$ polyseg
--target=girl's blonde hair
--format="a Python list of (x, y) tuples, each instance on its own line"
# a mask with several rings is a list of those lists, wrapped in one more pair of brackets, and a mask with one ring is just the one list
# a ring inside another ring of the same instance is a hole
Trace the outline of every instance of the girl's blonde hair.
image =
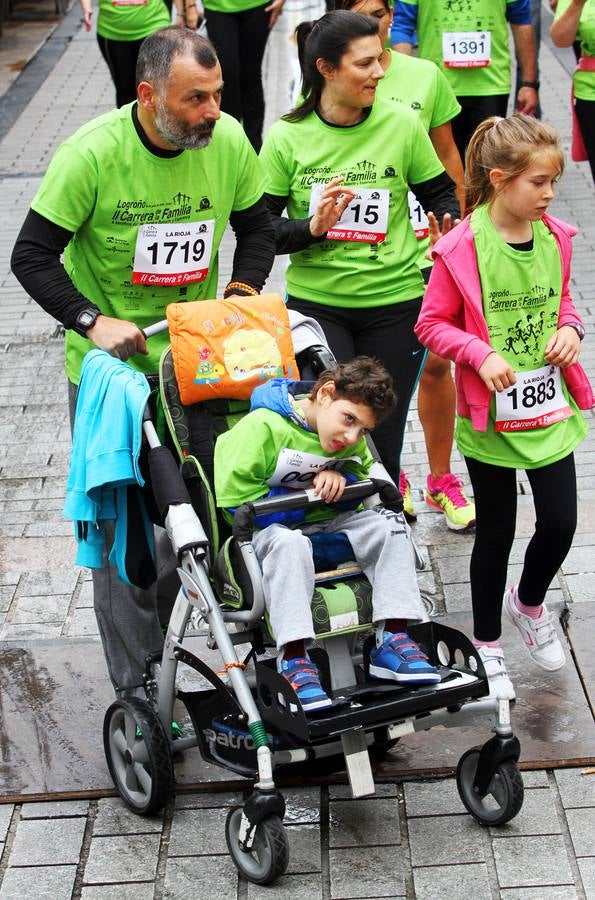
[(465, 192), (467, 212), (494, 199), (495, 189), (488, 178), (491, 169), (500, 169), (505, 172), (504, 185), (528, 169), (539, 155), (545, 152), (550, 153), (561, 174), (564, 167), (564, 158), (557, 133), (554, 128), (532, 117), (517, 113), (507, 118), (491, 117), (480, 123), (470, 140), (465, 157)]

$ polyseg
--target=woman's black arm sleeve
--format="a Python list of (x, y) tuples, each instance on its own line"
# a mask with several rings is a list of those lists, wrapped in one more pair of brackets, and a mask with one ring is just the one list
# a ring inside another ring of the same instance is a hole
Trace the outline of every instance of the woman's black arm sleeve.
[(261, 197), (257, 202), (248, 208), (239, 212), (232, 212), (230, 216), (230, 224), (236, 236), (236, 248), (234, 254), (231, 281), (245, 282), (260, 291), (270, 273), (275, 255), (274, 230), (264, 197)]
[(16, 277), (28, 294), (48, 313), (68, 328), (72, 328), (82, 307), (100, 309), (96, 305), (77, 290), (65, 270), (60, 260), (60, 256), (74, 234), (30, 209), (18, 237), (12, 253), (11, 268)]
[(450, 213), (453, 219), (460, 218), (460, 207), (455, 194), (455, 183), (445, 171), (439, 175), (426, 181), (416, 184), (410, 184), (410, 187), (426, 212), (433, 212), (440, 224), (445, 213)]
[(276, 251), (277, 255), (298, 252), (314, 244), (325, 240), (326, 234), (319, 237), (313, 237), (309, 228), (311, 217), (303, 219), (291, 219), (283, 217), (282, 214), (286, 206), (288, 198), (275, 195), (264, 194), (275, 232)]

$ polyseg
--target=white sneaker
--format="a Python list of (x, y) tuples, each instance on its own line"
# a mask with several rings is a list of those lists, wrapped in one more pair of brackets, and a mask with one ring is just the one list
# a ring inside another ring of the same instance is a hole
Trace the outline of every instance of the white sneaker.
[(477, 651), (483, 663), (488, 680), (490, 692), (490, 696), (502, 699), (512, 700), (516, 699), (514, 687), (508, 675), (504, 659), (504, 651), (500, 648), (494, 648), (483, 645)]
[(550, 671), (555, 671), (563, 667), (566, 661), (564, 651), (557, 634), (552, 614), (548, 612), (544, 603), (542, 614), (536, 620), (520, 612), (516, 604), (517, 589), (513, 587), (505, 592), (503, 604), (506, 614), (521, 634), (524, 643), (534, 662), (543, 669)]

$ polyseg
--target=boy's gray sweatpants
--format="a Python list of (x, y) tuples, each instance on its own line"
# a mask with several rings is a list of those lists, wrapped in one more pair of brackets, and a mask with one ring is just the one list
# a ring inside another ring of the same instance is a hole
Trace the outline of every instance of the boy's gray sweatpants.
[(355, 558), (372, 585), (373, 591), (373, 619), (375, 623), (392, 617), (416, 622), (427, 619), (418, 588), (410, 530), (402, 513), (397, 514), (385, 509), (342, 513), (330, 521), (293, 530), (275, 523), (254, 534), (253, 545), (262, 569), (265, 599), (278, 650), (290, 641), (315, 638), (310, 606), (314, 588), (314, 569), (312, 546), (306, 534), (317, 531), (346, 534), (352, 546)]

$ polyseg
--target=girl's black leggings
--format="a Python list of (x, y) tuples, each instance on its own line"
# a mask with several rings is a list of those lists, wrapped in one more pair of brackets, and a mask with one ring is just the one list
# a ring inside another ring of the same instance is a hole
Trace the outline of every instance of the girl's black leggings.
[(380, 360), (393, 378), (397, 395), (397, 409), (375, 428), (372, 437), (383, 464), (394, 481), (398, 484), (400, 458), (410, 401), (423, 367), (426, 354), (424, 349), (417, 339), (413, 330), (421, 309), (421, 298), (385, 306), (369, 308), (356, 308), (332, 307), (288, 296), (288, 307), (317, 320), (324, 332), (330, 348), (338, 362), (346, 362), (358, 355), (368, 355)]
[(594, 182), (595, 182), (595, 101), (583, 100), (577, 97), (575, 100), (575, 110), (580, 126)]
[[(476, 508), (476, 535), (470, 563), (470, 576), (475, 639), (492, 642), (500, 637), (503, 596), (506, 589), (508, 561), (515, 533), (517, 505), (516, 469), (492, 465), (465, 457), (473, 489)], [(520, 601), (527, 605), (536, 606), (541, 604), (550, 585), (570, 549), (577, 522), (577, 498), (574, 454), (571, 454), (559, 461), (527, 472), (533, 495), (536, 518), (535, 531), (525, 553), (522, 575), (518, 587)]]

